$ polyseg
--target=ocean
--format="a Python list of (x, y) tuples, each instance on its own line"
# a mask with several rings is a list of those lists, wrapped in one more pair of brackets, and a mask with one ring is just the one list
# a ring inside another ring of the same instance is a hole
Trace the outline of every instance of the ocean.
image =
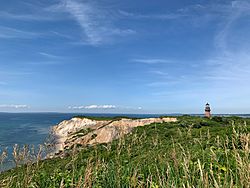
[[(27, 144), (30, 146), (34, 145), (36, 147), (44, 143), (48, 136), (51, 127), (61, 122), (61, 121), (69, 119), (75, 116), (80, 115), (100, 117), (111, 117), (118, 116), (139, 117), (143, 118), (150, 117), (156, 117), (161, 115), (151, 114), (144, 115), (140, 114), (76, 114), (68, 113), (70, 114), (60, 113), (0, 113), (0, 156), (5, 147), (10, 155), (13, 151), (13, 147), (16, 143), (21, 147)], [(14, 165), (11, 157), (8, 157), (3, 164), (0, 164), (0, 172), (10, 168)]]
[(42, 144), (45, 140), (48, 135), (50, 128), (55, 125), (64, 120), (66, 120), (78, 115), (92, 116), (99, 117), (112, 117), (117, 116), (140, 117), (156, 117), (161, 115), (153, 114), (113, 114), (75, 114), (69, 113), (71, 114), (59, 113), (0, 113), (0, 147), (11, 147), (15, 144), (21, 145), (26, 144), (35, 145)]
[(70, 119), (70, 118), (75, 115), (71, 114), (47, 113), (0, 113), (0, 156), (2, 152), (7, 148), (8, 153), (8, 157), (0, 166), (0, 172), (7, 169), (13, 167), (12, 157), (10, 157), (13, 151), (12, 149), (15, 144), (18, 144), (21, 148), (26, 144), (33, 145), (37, 148), (39, 144), (43, 144), (48, 135), (51, 126), (55, 125), (61, 121), (66, 119)]

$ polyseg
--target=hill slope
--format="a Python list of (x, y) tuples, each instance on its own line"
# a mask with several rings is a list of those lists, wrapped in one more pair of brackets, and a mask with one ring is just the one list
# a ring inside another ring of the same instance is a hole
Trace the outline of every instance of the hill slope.
[(238, 118), (215, 118), (211, 120), (197, 117), (191, 117), (185, 116), (179, 118), (179, 122), (165, 123), (155, 123), (141, 127), (135, 128), (132, 133), (110, 143), (88, 146), (79, 148), (75, 147), (71, 150), (67, 151), (63, 158), (58, 157), (53, 159), (38, 162), (34, 164), (30, 164), (11, 170), (0, 175), (0, 187), (110, 187), (250, 187), (250, 161), (249, 157), (250, 147), (250, 120)]

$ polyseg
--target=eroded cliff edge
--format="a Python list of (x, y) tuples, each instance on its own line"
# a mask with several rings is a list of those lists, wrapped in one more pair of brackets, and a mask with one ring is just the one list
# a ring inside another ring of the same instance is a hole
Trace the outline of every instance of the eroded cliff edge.
[(177, 118), (172, 117), (156, 118), (134, 119), (125, 118), (109, 120), (95, 120), (87, 118), (82, 118), (76, 117), (69, 120), (62, 121), (62, 122), (52, 128), (52, 134), (54, 138), (55, 154), (66, 149), (70, 149), (75, 145), (82, 146), (91, 145), (110, 142), (115, 139), (117, 139), (131, 132), (135, 127), (148, 125), (154, 123), (172, 122), (176, 122)]

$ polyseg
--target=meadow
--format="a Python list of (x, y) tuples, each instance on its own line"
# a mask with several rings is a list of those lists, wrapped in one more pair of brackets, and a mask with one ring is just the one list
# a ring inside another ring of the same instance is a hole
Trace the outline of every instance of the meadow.
[[(217, 187), (215, 188), (223, 187), (227, 188), (234, 187), (250, 187), (250, 119), (235, 117), (214, 117), (210, 119), (201, 117), (185, 116), (180, 116), (177, 122), (156, 124), (149, 125), (135, 128), (132, 133), (110, 143), (82, 147), (76, 146), (52, 159), (41, 160), (41, 152), (32, 152), (32, 149), (27, 146), (21, 147), (16, 146), (12, 154), (15, 160), (16, 168), (7, 171), (0, 174), (0, 187), (17, 187), (21, 188), (42, 187), (46, 188), (59, 187), (89, 187), (98, 188), (103, 187), (107, 188), (144, 187), (154, 188), (167, 187)], [(2, 152), (0, 160), (4, 160), (6, 153)]]

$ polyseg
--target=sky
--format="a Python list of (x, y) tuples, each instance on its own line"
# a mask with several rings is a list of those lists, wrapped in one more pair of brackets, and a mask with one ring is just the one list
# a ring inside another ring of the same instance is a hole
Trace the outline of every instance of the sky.
[(250, 31), (250, 0), (244, 0), (156, 0), (128, 0), (124, 1), (118, 0), (9, 0), (0, 2), (0, 112), (70, 112), (93, 113), (203, 113), (205, 104), (209, 101), (213, 113), (250, 113)]

